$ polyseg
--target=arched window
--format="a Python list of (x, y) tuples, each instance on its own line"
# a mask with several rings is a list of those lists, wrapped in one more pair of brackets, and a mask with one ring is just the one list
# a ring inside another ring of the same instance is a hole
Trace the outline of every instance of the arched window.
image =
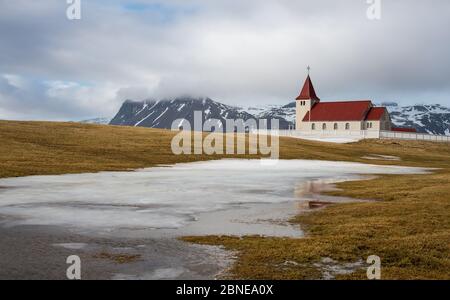
[(345, 128), (346, 130), (350, 130), (350, 124), (348, 123), (346, 123)]
[(336, 122), (334, 125), (334, 130), (338, 130), (338, 125)]
[(316, 124), (314, 122), (312, 125), (312, 130), (315, 130), (316, 128)]
[(327, 128), (327, 127), (326, 123), (323, 123), (322, 128), (324, 130), (328, 129)]

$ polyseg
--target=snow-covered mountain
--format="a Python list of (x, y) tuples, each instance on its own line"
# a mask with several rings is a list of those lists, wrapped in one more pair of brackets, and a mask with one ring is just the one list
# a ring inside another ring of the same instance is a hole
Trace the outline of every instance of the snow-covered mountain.
[(268, 120), (273, 119), (279, 119), (279, 125), (280, 129), (289, 129), (294, 128), (295, 122), (296, 107), (296, 103), (294, 102), (289, 104), (281, 106), (282, 105), (266, 105), (252, 106), (240, 108), (241, 111), (246, 111), (254, 116), (258, 119), (264, 119)]
[(396, 103), (383, 103), (387, 108), (391, 115), (392, 121), (396, 126), (403, 127), (414, 127), (418, 132), (441, 135), (450, 135), (450, 108), (448, 108), (438, 104), (432, 105), (424, 105), (400, 106)]
[[(286, 129), (293, 128), (295, 123), (295, 101), (285, 105), (264, 105), (244, 107), (236, 107), (227, 105), (205, 98), (180, 97), (175, 99), (158, 101), (156, 100), (136, 101), (126, 100), (115, 117), (111, 120), (110, 124), (118, 125), (136, 126), (171, 129), (172, 122), (177, 119), (185, 119), (193, 124), (193, 115), (194, 111), (203, 111), (203, 120), (212, 119), (216, 119), (221, 120), (224, 125), (226, 119), (279, 119), (280, 129)], [(400, 127), (415, 127), (419, 132), (442, 135), (450, 135), (450, 109), (439, 104), (431, 105), (400, 106), (396, 103), (391, 102), (379, 104), (382, 106), (386, 106), (390, 112), (394, 125)]]
[[(254, 119), (254, 116), (238, 108), (220, 103), (207, 98), (179, 97), (171, 100), (155, 100), (135, 101), (129, 100), (125, 101), (117, 114), (110, 122), (111, 125), (121, 125), (145, 127), (171, 129), (173, 121), (180, 119), (186, 119), (193, 127), (194, 121), (194, 111), (202, 111), (203, 122), (207, 120), (216, 119), (222, 121), (211, 125), (215, 128), (226, 127), (226, 119), (242, 119), (245, 121), (249, 119)], [(183, 126), (181, 122), (176, 127)]]

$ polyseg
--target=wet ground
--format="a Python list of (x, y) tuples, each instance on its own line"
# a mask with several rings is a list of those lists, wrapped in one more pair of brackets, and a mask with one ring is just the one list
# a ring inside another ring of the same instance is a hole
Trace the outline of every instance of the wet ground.
[(308, 201), (347, 202), (352, 199), (321, 196), (320, 192), (331, 187), (334, 182), (363, 178), (357, 173), (370, 174), (388, 173), (393, 174), (420, 173), (422, 169), (374, 166), (348, 163), (299, 161), (282, 162), (277, 168), (262, 167), (256, 161), (230, 161), (184, 164), (169, 168), (156, 168), (134, 172), (128, 172), (50, 176), (39, 176), (0, 180), (0, 258), (0, 279), (65, 279), (67, 267), (66, 260), (69, 255), (78, 255), (81, 259), (83, 279), (212, 279), (220, 277), (233, 262), (233, 254), (217, 247), (194, 245), (179, 241), (177, 237), (188, 235), (258, 235), (300, 238), (304, 235), (300, 227), (287, 222), (290, 218), (309, 209)]
[(78, 255), (81, 260), (81, 269), (82, 279), (210, 279), (215, 278), (228, 267), (231, 262), (231, 254), (224, 251), (217, 247), (193, 245), (171, 238), (144, 239), (120, 238), (104, 238), (75, 234), (69, 230), (50, 226), (31, 226), (27, 225), (10, 228), (0, 228), (0, 279), (66, 279), (66, 271), (69, 266), (66, 262), (67, 256)]

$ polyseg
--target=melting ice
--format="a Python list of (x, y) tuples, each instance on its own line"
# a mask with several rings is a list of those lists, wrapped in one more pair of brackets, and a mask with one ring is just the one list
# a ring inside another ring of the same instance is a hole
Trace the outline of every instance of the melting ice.
[(197, 214), (215, 211), (248, 204), (289, 202), (299, 200), (299, 196), (295, 192), (296, 187), (311, 180), (323, 179), (333, 181), (358, 178), (359, 174), (398, 174), (423, 173), (424, 169), (389, 166), (380, 166), (354, 163), (304, 160), (281, 160), (275, 165), (262, 165), (259, 160), (222, 160), (215, 161), (180, 164), (168, 167), (158, 167), (129, 172), (112, 172), (51, 176), (37, 176), (2, 179), (0, 185), (5, 188), (0, 189), (0, 214), (15, 218), (14, 224), (59, 225), (98, 230), (112, 230), (122, 228), (136, 229), (163, 228), (178, 228), (195, 222)]

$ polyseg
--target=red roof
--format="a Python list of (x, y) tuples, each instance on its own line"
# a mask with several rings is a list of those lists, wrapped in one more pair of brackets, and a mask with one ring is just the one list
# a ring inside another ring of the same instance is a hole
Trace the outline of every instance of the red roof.
[(402, 132), (417, 133), (417, 130), (414, 128), (406, 128), (394, 127), (390, 130), (393, 131), (398, 132)]
[(320, 100), (317, 96), (314, 88), (309, 75), (308, 75), (300, 94), (296, 99), (297, 100), (309, 100), (309, 99), (313, 100), (320, 101)]
[(362, 101), (346, 101), (336, 102), (318, 103), (314, 105), (311, 111), (311, 119), (308, 112), (303, 120), (304, 122), (311, 121), (364, 121), (369, 111), (372, 107), (372, 102), (369, 100)]
[(367, 115), (366, 120), (371, 121), (377, 121), (381, 120), (382, 116), (387, 112), (387, 109), (384, 107), (372, 107)]

